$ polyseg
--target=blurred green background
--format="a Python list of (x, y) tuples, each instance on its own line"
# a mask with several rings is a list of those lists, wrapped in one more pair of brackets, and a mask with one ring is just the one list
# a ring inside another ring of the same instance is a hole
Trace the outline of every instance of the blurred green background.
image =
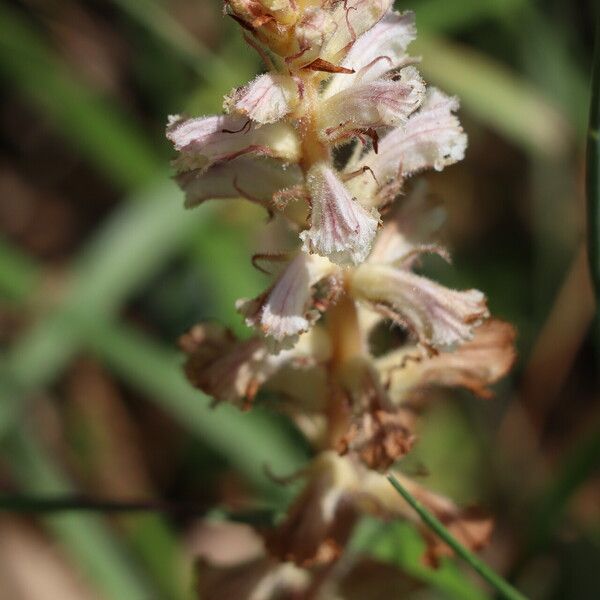
[[(167, 114), (205, 114), (220, 110), (222, 95), (262, 68), (217, 0), (0, 0), (0, 492), (0, 600), (140, 599), (181, 600), (189, 596), (192, 559), (206, 546), (206, 518), (248, 518), (247, 509), (278, 510), (290, 495), (265, 476), (264, 464), (277, 474), (289, 474), (306, 459), (307, 449), (289, 424), (263, 410), (244, 415), (226, 406), (210, 411), (208, 400), (188, 387), (181, 374), (175, 339), (197, 320), (212, 318), (245, 332), (233, 301), (260, 292), (268, 280), (252, 268), (249, 257), (263, 243), (264, 213), (239, 202), (209, 203), (194, 211), (183, 211), (182, 195), (170, 180), (171, 150), (163, 137)], [(448, 285), (479, 287), (489, 295), (492, 312), (518, 326), (519, 364), (491, 402), (445, 391), (423, 419), (419, 446), (403, 469), (464, 504), (477, 503), (496, 515), (497, 531), (483, 558), (532, 598), (582, 600), (600, 598), (600, 416), (593, 300), (585, 264), (584, 148), (593, 35), (598, 3), (567, 0), (415, 0), (395, 5), (415, 10), (420, 36), (411, 53), (421, 55), (425, 79), (462, 98), (461, 118), (471, 139), (466, 161), (428, 179), (432, 190), (447, 206), (446, 238), (455, 258), (454, 268), (428, 268)], [(404, 569), (426, 585), (419, 598), (492, 598), (492, 594), (453, 560), (434, 572), (420, 565), (423, 544), (409, 525), (399, 525), (354, 546)], [(85, 509), (84, 498), (108, 502), (153, 501), (160, 510), (136, 512)]]

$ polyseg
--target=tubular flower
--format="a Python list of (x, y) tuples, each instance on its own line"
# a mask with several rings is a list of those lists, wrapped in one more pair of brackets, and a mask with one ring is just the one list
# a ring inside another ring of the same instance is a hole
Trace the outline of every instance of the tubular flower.
[[(416, 36), (414, 14), (393, 12), (391, 0), (225, 0), (225, 12), (242, 26), (245, 40), (263, 58), (267, 71), (226, 95), (221, 116), (170, 117), (166, 134), (177, 152), (173, 165), (188, 208), (212, 199), (244, 198), (260, 205), (299, 236), (296, 248), (281, 252), (282, 266), (267, 289), (256, 298), (238, 300), (237, 309), (255, 335), (242, 341), (222, 327), (201, 323), (181, 338), (180, 345), (186, 356), (185, 371), (191, 383), (218, 402), (229, 402), (245, 410), (262, 400), (291, 419), (316, 451), (310, 465), (295, 477), (305, 480), (305, 488), (278, 526), (263, 534), (266, 555), (232, 570), (230, 580), (221, 569), (216, 580), (255, 591), (240, 597), (267, 598), (305, 593), (317, 598), (319, 589), (336, 589), (329, 567), (339, 559), (358, 519), (365, 513), (385, 519), (414, 518), (383, 476), (418, 442), (415, 430), (419, 409), (432, 386), (463, 387), (482, 397), (492, 396), (489, 387), (508, 372), (514, 360), (514, 331), (510, 325), (490, 318), (485, 296), (481, 291), (450, 289), (417, 272), (422, 255), (435, 254), (450, 263), (450, 253), (435, 240), (444, 214), (427, 196), (426, 187), (408, 180), (423, 170), (439, 171), (463, 158), (468, 141), (457, 117), (458, 100), (426, 85), (407, 49)], [(491, 521), (405, 479), (405, 485), (470, 548), (479, 549), (491, 534)], [(382, 324), (402, 329), (404, 341), (382, 352), (372, 346), (373, 332)], [(427, 561), (433, 563), (450, 550), (423, 533), (428, 543)]]

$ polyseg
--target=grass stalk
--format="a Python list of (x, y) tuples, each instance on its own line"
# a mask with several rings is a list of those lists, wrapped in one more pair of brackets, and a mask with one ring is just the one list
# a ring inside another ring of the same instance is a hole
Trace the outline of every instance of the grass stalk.
[(526, 600), (526, 597), (517, 590), (495, 572), (485, 563), (459, 543), (436, 517), (431, 514), (424, 506), (409, 493), (393, 475), (387, 476), (391, 484), (409, 505), (414, 509), (425, 524), (437, 535), (461, 558), (468, 564), (501, 595), (501, 597), (507, 600)]
[(599, 13), (596, 26), (596, 33), (595, 48), (592, 71), (591, 101), (587, 139), (586, 174), (586, 184), (588, 215), (588, 246), (590, 270), (596, 298), (600, 296), (600, 11)]

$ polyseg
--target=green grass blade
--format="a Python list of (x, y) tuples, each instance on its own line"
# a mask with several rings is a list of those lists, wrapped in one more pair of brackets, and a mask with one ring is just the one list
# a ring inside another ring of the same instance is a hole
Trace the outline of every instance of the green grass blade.
[(578, 36), (576, 31), (569, 36), (562, 21), (553, 21), (547, 11), (531, 2), (518, 18), (507, 23), (507, 29), (515, 39), (519, 40), (523, 47), (521, 51), (524, 71), (523, 75), (534, 85), (544, 90), (546, 95), (556, 106), (561, 108), (568, 117), (577, 135), (577, 141), (584, 138), (587, 126), (587, 114), (580, 108), (588, 103), (589, 83), (588, 74), (574, 57), (575, 52), (573, 36)]
[[(43, 320), (13, 346), (4, 361), (0, 387), (0, 429), (6, 433), (18, 423), (22, 397), (48, 384), (57, 376), (80, 346), (86, 333), (77, 323), (78, 315), (84, 313), (95, 318), (114, 314), (126, 298), (146, 280), (174, 252), (187, 244), (191, 233), (206, 216), (207, 212), (187, 213), (176, 209), (180, 194), (171, 182), (165, 182), (140, 195), (137, 200), (125, 204), (117, 210), (80, 258), (63, 305)], [(177, 546), (164, 522), (155, 516), (127, 517), (127, 537), (155, 580), (162, 597), (177, 600), (185, 597)], [(38, 286), (37, 269), (16, 252), (10, 249), (12, 265), (28, 264), (27, 284), (14, 289), (17, 300), (25, 300), (32, 289)], [(0, 284), (7, 288), (7, 282), (0, 276)]]
[(593, 66), (590, 112), (587, 140), (586, 173), (586, 185), (588, 216), (588, 242), (590, 270), (597, 300), (600, 299), (600, 12), (599, 14), (596, 27), (596, 39)]
[(79, 260), (62, 304), (17, 341), (4, 360), (11, 381), (24, 393), (50, 383), (68, 361), (80, 342), (81, 334), (76, 323), (76, 316), (82, 314), (105, 318), (115, 313), (126, 299), (146, 281), (170, 257), (184, 246), (193, 232), (198, 230), (198, 225), (208, 217), (207, 211), (186, 212), (179, 207), (180, 194), (172, 182), (165, 181), (136, 196), (137, 201), (123, 204), (89, 243)]
[(468, 550), (457, 541), (437, 518), (433, 515), (417, 500), (409, 493), (392, 474), (388, 478), (391, 484), (409, 505), (414, 509), (425, 524), (437, 535), (461, 558), (468, 564), (504, 598), (507, 600), (525, 600), (527, 598), (496, 573), (480, 559)]
[(279, 422), (266, 413), (256, 409), (248, 413), (244, 413), (228, 405), (210, 409), (210, 399), (191, 387), (184, 378), (180, 367), (181, 360), (176, 353), (160, 346), (146, 337), (123, 326), (117, 327), (106, 324), (90, 323), (90, 334), (86, 338), (91, 349), (120, 376), (149, 398), (203, 441), (223, 456), (258, 489), (272, 497), (285, 495), (285, 490), (272, 482), (266, 474), (265, 466), (278, 475), (290, 475), (304, 464), (307, 457), (289, 438)]
[[(272, 493), (275, 488), (264, 474), (263, 465), (270, 464), (276, 473), (290, 474), (303, 462), (303, 457), (269, 416), (258, 412), (245, 416), (229, 406), (212, 412), (208, 407), (208, 400), (190, 388), (181, 375), (179, 361), (176, 354), (155, 346), (148, 340), (104, 324), (126, 298), (169, 256), (180, 246), (187, 244), (192, 232), (198, 232), (198, 224), (209, 218), (210, 210), (188, 212), (174, 209), (169, 201), (180, 195), (170, 183), (150, 192), (141, 200), (122, 207), (90, 244), (79, 261), (70, 291), (61, 308), (41, 322), (13, 346), (5, 361), (6, 376), (3, 381), (13, 384), (4, 390), (2, 406), (7, 410), (4, 431), (17, 419), (18, 398), (51, 382), (81, 345), (91, 346), (132, 384), (159, 401), (177, 419), (189, 426), (209, 444), (225, 455), (250, 481)], [(98, 322), (104, 323), (100, 328), (93, 325)], [(224, 264), (223, 270), (233, 276)]]
[(154, 179), (152, 184), (135, 193), (113, 214), (80, 254), (74, 267), (76, 280), (72, 286), (72, 304), (74, 309), (81, 308), (87, 314), (109, 314), (118, 309), (129, 296), (149, 279), (175, 252), (182, 251), (193, 234), (200, 235), (199, 227), (207, 224), (211, 214), (211, 205), (196, 211), (185, 211), (182, 206), (183, 194), (166, 175), (161, 179)]
[(373, 518), (368, 518), (361, 521), (351, 541), (350, 551), (368, 555), (380, 561), (394, 565), (410, 576), (441, 592), (444, 598), (451, 598), (455, 600), (487, 600), (489, 596), (463, 575), (454, 561), (446, 558), (442, 559), (439, 566), (434, 569), (424, 564), (422, 560), (426, 547), (423, 537), (411, 523), (400, 521), (389, 523), (383, 523)]
[(132, 118), (106, 99), (100, 97), (74, 78), (65, 65), (27, 21), (16, 12), (1, 2), (0, 7), (0, 76), (5, 82), (15, 87), (56, 126), (58, 132), (69, 140), (96, 166), (102, 170), (114, 183), (129, 189), (135, 188), (153, 178), (162, 161), (154, 152), (139, 128), (134, 125)]
[(40, 273), (33, 261), (16, 250), (5, 240), (0, 237), (0, 296), (14, 302), (18, 302), (30, 297), (39, 281)]
[(157, 515), (148, 514), (122, 517), (119, 521), (126, 531), (125, 536), (130, 548), (140, 560), (149, 576), (148, 578), (155, 582), (155, 589), (154, 594), (166, 600), (189, 600), (191, 588), (190, 568), (186, 563), (181, 545), (178, 538), (164, 519)]

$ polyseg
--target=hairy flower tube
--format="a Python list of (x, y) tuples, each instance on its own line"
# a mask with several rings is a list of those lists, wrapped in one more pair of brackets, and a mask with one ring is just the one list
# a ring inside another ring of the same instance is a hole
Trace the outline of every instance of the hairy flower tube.
[[(440, 209), (429, 200), (425, 186), (406, 181), (424, 169), (441, 170), (463, 158), (468, 141), (456, 115), (459, 101), (424, 83), (407, 48), (416, 36), (414, 14), (393, 12), (391, 0), (227, 0), (224, 10), (241, 25), (246, 42), (260, 53), (268, 72), (226, 95), (223, 115), (191, 118), (172, 116), (166, 133), (178, 154), (174, 165), (189, 208), (211, 199), (245, 198), (259, 204), (298, 235), (295, 248), (283, 250), (274, 266), (279, 268), (269, 288), (256, 298), (239, 300), (236, 306), (255, 336), (240, 341), (222, 326), (200, 323), (180, 340), (187, 359), (185, 370), (191, 383), (215, 399), (249, 409), (261, 391), (270, 391), (277, 409), (291, 417), (315, 450), (313, 462), (295, 477), (303, 478), (306, 487), (275, 530), (264, 532), (265, 556), (235, 581), (236, 598), (272, 598), (287, 577), (295, 590), (334, 585), (322, 574), (339, 559), (358, 519), (365, 514), (387, 519), (412, 518), (403, 500), (393, 492), (383, 474), (415, 444), (414, 424), (433, 386), (464, 387), (483, 397), (491, 395), (488, 387), (508, 372), (514, 359), (512, 326), (491, 318), (482, 292), (450, 289), (414, 271), (424, 254), (436, 254), (448, 262), (450, 253), (436, 242)], [(490, 522), (407, 480), (406, 485), (471, 548), (479, 548), (490, 535)], [(405, 333), (404, 340), (382, 352), (372, 348), (372, 333), (380, 323), (392, 324)], [(429, 562), (449, 550), (429, 536)]]

